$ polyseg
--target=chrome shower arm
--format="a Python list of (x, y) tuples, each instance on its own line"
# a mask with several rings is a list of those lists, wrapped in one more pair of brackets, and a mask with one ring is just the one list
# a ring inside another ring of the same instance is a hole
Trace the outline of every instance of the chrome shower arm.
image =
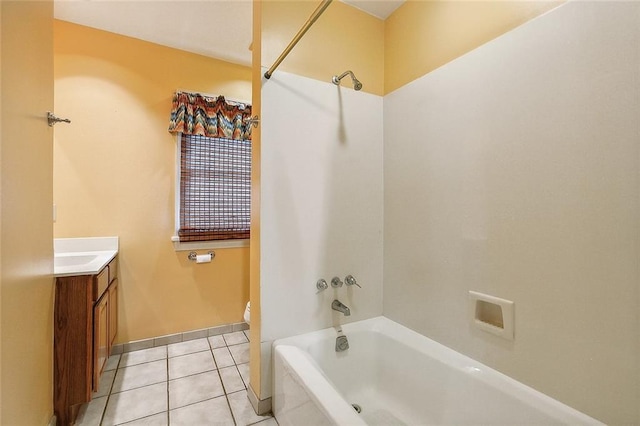
[(352, 79), (355, 79), (355, 77), (352, 71), (351, 70), (347, 70), (339, 76), (333, 76), (332, 81), (334, 84), (338, 85), (340, 84), (340, 80), (346, 76), (346, 75), (350, 75)]
[(346, 76), (346, 75), (350, 75), (354, 88), (354, 90), (358, 91), (362, 89), (362, 83), (356, 78), (354, 74), (351, 70), (347, 70), (339, 76), (335, 75), (332, 78), (332, 82), (337, 85), (340, 85), (340, 80)]

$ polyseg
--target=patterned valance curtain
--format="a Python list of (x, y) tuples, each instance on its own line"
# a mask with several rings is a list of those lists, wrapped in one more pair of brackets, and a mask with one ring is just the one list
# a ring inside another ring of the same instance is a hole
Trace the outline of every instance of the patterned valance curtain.
[(210, 97), (199, 94), (177, 91), (173, 97), (169, 129), (169, 133), (181, 133), (189, 135), (194, 135), (242, 140), (251, 140), (251, 124), (247, 121), (251, 116), (251, 105), (234, 102), (226, 101), (224, 96)]

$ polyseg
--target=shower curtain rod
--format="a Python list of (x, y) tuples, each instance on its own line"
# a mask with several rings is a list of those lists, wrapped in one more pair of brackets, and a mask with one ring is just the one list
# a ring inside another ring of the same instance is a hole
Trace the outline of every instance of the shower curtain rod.
[(321, 4), (319, 5), (307, 21), (303, 26), (298, 32), (293, 39), (276, 60), (269, 70), (265, 72), (264, 77), (269, 80), (275, 70), (295, 46), (308, 30), (315, 22), (330, 4), (333, 0), (322, 0)]

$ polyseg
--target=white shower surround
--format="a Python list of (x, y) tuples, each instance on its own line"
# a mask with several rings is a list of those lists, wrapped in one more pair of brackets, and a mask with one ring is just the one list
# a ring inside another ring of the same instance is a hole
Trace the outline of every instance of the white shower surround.
[[(261, 265), (262, 357), (263, 373), (261, 398), (271, 396), (270, 366), (271, 342), (277, 339), (376, 316), (382, 315), (383, 157), (382, 97), (353, 90), (346, 81), (339, 87), (330, 82), (330, 75), (325, 83), (278, 70), (262, 87), (261, 188)], [(355, 276), (362, 288), (344, 286), (337, 290), (330, 288), (318, 293), (315, 286), (317, 279), (324, 278), (328, 283), (334, 275), (343, 279), (349, 274)], [(334, 297), (350, 307), (351, 315), (346, 317), (330, 308)]]
[[(387, 317), (494, 368), (608, 424), (639, 424), (640, 378), (640, 302), (640, 138), (640, 2), (568, 2), (395, 91), (384, 98), (385, 141), (384, 313)], [(515, 301), (515, 340), (508, 341), (478, 329), (471, 322), (467, 293), (472, 290)]]

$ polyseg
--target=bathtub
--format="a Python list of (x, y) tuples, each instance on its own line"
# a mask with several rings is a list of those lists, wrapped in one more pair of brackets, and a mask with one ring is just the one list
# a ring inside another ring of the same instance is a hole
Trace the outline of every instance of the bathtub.
[(339, 353), (335, 351), (336, 329), (330, 328), (294, 337), (277, 340), (273, 343), (273, 411), (280, 426), (321, 425), (515, 425), (549, 425), (553, 424), (594, 425), (602, 423), (488, 367), (456, 352), (384, 317), (378, 317), (341, 326), (349, 341), (350, 349)]

